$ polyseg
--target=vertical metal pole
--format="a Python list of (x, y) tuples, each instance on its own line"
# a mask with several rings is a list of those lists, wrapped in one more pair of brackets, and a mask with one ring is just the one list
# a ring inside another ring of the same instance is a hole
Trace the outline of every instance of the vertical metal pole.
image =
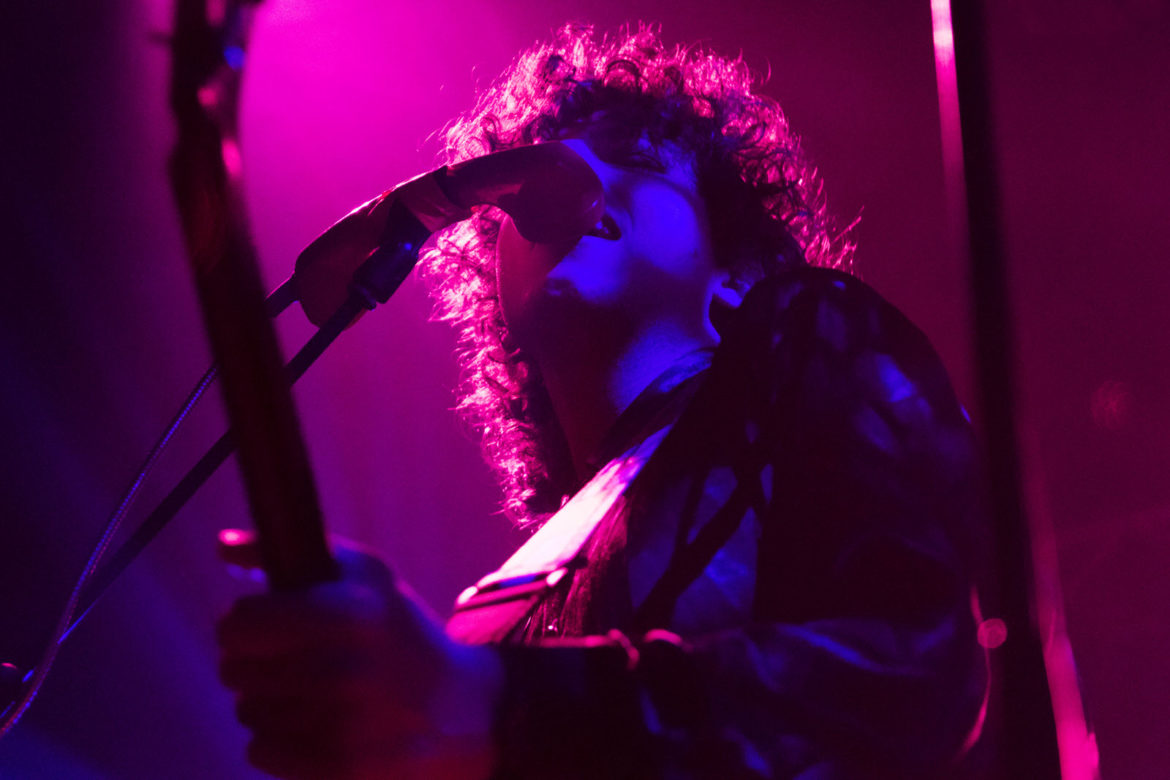
[(985, 49), (986, 29), (981, 0), (932, 0), (945, 171), (954, 227), (965, 232), (971, 283), (979, 407), (987, 459), (986, 472), (999, 612), (1007, 628), (1007, 641), (992, 654), (996, 682), (990, 724), (994, 751), (993, 777), (1014, 780), (1060, 780), (1060, 755), (1043, 648), (1039, 632), (1032, 552), (1022, 493), (1015, 409), (1014, 344), (1006, 271), (1000, 193)]

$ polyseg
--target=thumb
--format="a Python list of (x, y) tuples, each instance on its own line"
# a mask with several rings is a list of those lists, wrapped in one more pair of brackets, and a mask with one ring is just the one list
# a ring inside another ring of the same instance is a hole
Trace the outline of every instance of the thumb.
[(217, 548), (220, 559), (227, 564), (236, 566), (246, 569), (260, 569), (262, 565), (258, 536), (255, 532), (241, 529), (222, 529), (217, 536)]

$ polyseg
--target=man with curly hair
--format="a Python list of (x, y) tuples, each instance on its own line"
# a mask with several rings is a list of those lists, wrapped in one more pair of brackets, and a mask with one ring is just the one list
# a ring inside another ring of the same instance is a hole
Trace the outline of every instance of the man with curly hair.
[[(224, 681), (239, 694), (239, 717), (254, 733), (249, 759), (260, 768), (285, 777), (620, 778), (857, 778), (953, 776), (978, 735), (986, 685), (985, 658), (975, 639), (977, 538), (972, 435), (939, 361), (921, 332), (848, 271), (852, 246), (830, 226), (817, 178), (775, 102), (756, 93), (744, 62), (664, 45), (648, 27), (598, 41), (589, 28), (567, 27), (551, 42), (526, 52), (447, 133), (449, 164), (524, 145), (561, 142), (590, 165), (604, 191), (605, 213), (592, 233), (561, 246), (526, 241), (506, 213), (487, 207), (440, 235), (422, 261), (441, 313), (459, 328), (464, 377), (460, 409), (483, 432), (487, 457), (502, 478), (509, 514), (540, 531), (502, 569), (463, 594), (446, 632), (371, 555), (341, 549), (344, 580), (303, 593), (242, 599), (220, 625)], [(247, 560), (246, 551), (226, 549), (228, 560)]]

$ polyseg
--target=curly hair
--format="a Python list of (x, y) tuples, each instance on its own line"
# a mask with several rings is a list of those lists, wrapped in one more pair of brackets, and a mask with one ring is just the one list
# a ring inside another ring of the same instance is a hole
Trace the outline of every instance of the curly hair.
[[(853, 248), (844, 231), (835, 233), (825, 207), (820, 180), (775, 100), (753, 93), (753, 75), (741, 58), (729, 59), (698, 49), (663, 45), (656, 27), (641, 24), (598, 39), (589, 25), (566, 25), (552, 39), (525, 52), (481, 95), (474, 108), (446, 127), (446, 164), (505, 149), (559, 139), (604, 119), (606, 132), (625, 136), (632, 144), (645, 137), (653, 145), (674, 143), (693, 157), (699, 193), (707, 203), (715, 258), (742, 291), (755, 281), (799, 262), (850, 269)], [(461, 374), (458, 411), (483, 438), (484, 454), (503, 484), (505, 513), (521, 525), (546, 519), (579, 484), (536, 365), (514, 346), (504, 322), (496, 290), (495, 243), (504, 213), (483, 207), (472, 218), (444, 232), (423, 258), (422, 275), (435, 300), (437, 318), (452, 322), (458, 331)]]

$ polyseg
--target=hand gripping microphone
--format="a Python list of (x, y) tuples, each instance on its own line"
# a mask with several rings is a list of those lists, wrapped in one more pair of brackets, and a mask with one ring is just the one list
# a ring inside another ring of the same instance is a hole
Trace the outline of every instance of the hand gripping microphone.
[(387, 300), (417, 262), (419, 247), (434, 232), (469, 217), (471, 207), (485, 204), (499, 207), (511, 217), (518, 232), (527, 240), (542, 244), (572, 243), (593, 230), (605, 212), (602, 184), (588, 163), (562, 142), (550, 142), (502, 151), (429, 172), (400, 184), (353, 210), (315, 240), (298, 256), (294, 278), (295, 290), (309, 321), (321, 326), (355, 294), (364, 297), (367, 309)]

